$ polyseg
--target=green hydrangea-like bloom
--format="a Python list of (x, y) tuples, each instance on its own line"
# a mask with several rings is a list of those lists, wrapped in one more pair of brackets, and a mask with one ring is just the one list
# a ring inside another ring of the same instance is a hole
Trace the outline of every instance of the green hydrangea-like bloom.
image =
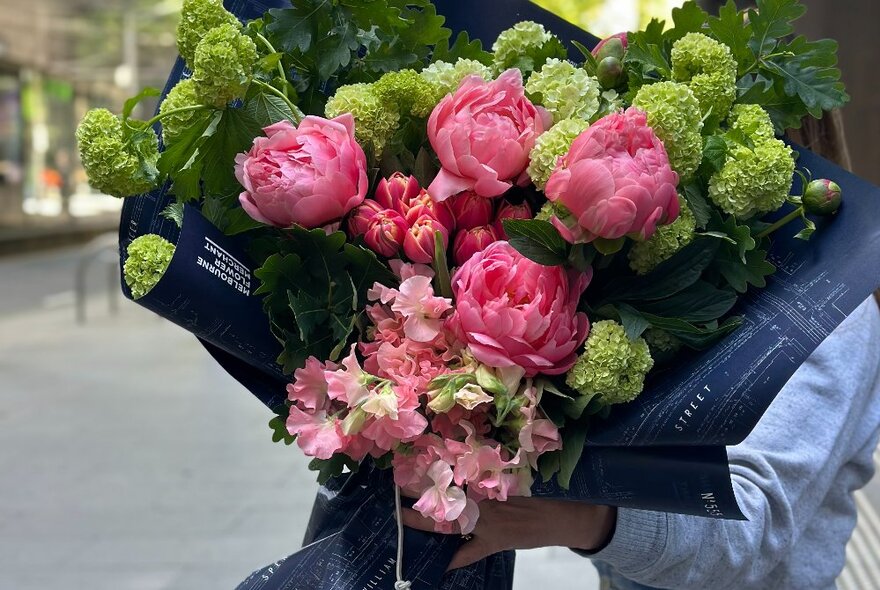
[(731, 127), (740, 131), (756, 143), (774, 139), (775, 137), (775, 130), (770, 115), (761, 106), (752, 104), (739, 104), (734, 106), (729, 117), (729, 122)]
[(204, 104), (213, 105), (219, 108), (225, 107), (230, 101), (243, 97), (251, 82), (258, 59), (258, 54), (256, 46), (252, 39), (242, 34), (237, 25), (225, 24), (210, 30), (197, 47), (194, 63), (193, 78), (198, 99)]
[(568, 61), (553, 58), (547, 61), (540, 70), (530, 77), (525, 89), (532, 99), (546, 108), (553, 116), (555, 121), (573, 118), (588, 120), (599, 110), (601, 87), (597, 79), (588, 75), (586, 71), (573, 65)]
[(408, 113), (418, 117), (427, 117), (439, 102), (437, 86), (411, 69), (406, 69), (394, 72), (390, 72), (382, 76), (373, 86), (373, 91), (382, 103), (395, 105), (400, 113)]
[(175, 246), (160, 236), (153, 234), (146, 234), (135, 239), (129, 246), (127, 250), (127, 258), (124, 264), (124, 278), (135, 300), (147, 295), (161, 279), (169, 266), (175, 251)]
[[(201, 104), (196, 92), (195, 83), (192, 79), (186, 79), (181, 81), (170, 91), (160, 107), (160, 115), (182, 108), (196, 106)], [(198, 113), (197, 111), (189, 111), (168, 116), (162, 118), (162, 136), (166, 146), (173, 144), (176, 139), (191, 126)]]
[(528, 169), (528, 174), (538, 189), (543, 190), (552, 173), (556, 168), (559, 157), (567, 154), (574, 140), (585, 130), (589, 127), (589, 122), (582, 119), (564, 119), (555, 124), (551, 129), (539, 136), (530, 154), (530, 163)]
[[(499, 73), (513, 67), (525, 67), (530, 71), (538, 70), (547, 59), (555, 57), (562, 59), (566, 57), (564, 47), (555, 36), (548, 32), (543, 25), (530, 21), (522, 21), (501, 33), (493, 45), (495, 71)], [(555, 40), (554, 47), (545, 47)]]
[(393, 106), (382, 102), (374, 91), (373, 85), (367, 84), (353, 84), (340, 87), (335, 94), (326, 104), (325, 113), (328, 118), (334, 118), (345, 113), (351, 113), (355, 120), (355, 132), (358, 142), (365, 147), (371, 147), (377, 157), (378, 156), (397, 129), (400, 121), (400, 114)]
[(223, 6), (222, 0), (184, 0), (179, 23), (177, 29), (177, 40), (179, 53), (190, 67), (194, 68), (196, 50), (200, 42), (211, 29), (227, 24), (241, 27), (236, 17), (226, 10)]
[(665, 146), (672, 168), (684, 179), (690, 178), (700, 165), (703, 157), (703, 142), (701, 134), (703, 126), (701, 109), (698, 100), (686, 85), (674, 82), (661, 82), (641, 87), (633, 101), (633, 106), (645, 111), (648, 116), (648, 122)]
[(651, 238), (643, 242), (635, 242), (629, 253), (630, 267), (639, 274), (645, 274), (649, 272), (662, 262), (670, 258), (680, 250), (692, 242), (695, 236), (696, 222), (694, 215), (684, 199), (679, 196), (680, 208), (679, 217), (672, 223), (664, 226), (660, 226)]
[(726, 118), (735, 99), (736, 91), (737, 64), (729, 47), (701, 33), (689, 33), (675, 43), (671, 53), (673, 79), (678, 82), (687, 83), (699, 102), (704, 115), (711, 113), (720, 121)]
[(535, 217), (537, 220), (546, 221), (550, 221), (552, 217), (556, 216), (556, 210), (553, 202), (549, 202), (545, 203)]
[(651, 351), (655, 351), (665, 353), (677, 353), (682, 347), (682, 342), (677, 338), (668, 332), (658, 328), (648, 328), (643, 336)]
[(488, 81), (493, 79), (492, 69), (478, 61), (459, 57), (455, 64), (441, 61), (432, 63), (419, 74), (436, 87), (437, 93), (437, 102), (447, 95), (456, 91), (464, 78), (471, 75), (476, 75)]
[(593, 325), (585, 350), (567, 376), (566, 383), (571, 387), (586, 396), (597, 396), (608, 405), (632, 402), (644, 389), (644, 380), (654, 363), (647, 344), (642, 337), (631, 342), (626, 334), (623, 326), (613, 321), (601, 321)]
[(775, 211), (781, 207), (790, 193), (795, 167), (792, 150), (780, 140), (772, 139), (756, 144), (754, 150), (744, 146), (737, 145), (731, 151), (723, 168), (710, 178), (709, 195), (712, 201), (725, 212), (742, 219), (746, 219), (760, 213)]
[[(126, 134), (121, 119), (106, 109), (95, 109), (88, 112), (78, 126), (76, 134), (82, 164), (91, 185), (98, 191), (120, 198), (144, 193), (154, 188), (158, 173), (156, 166), (159, 157), (158, 138), (150, 128), (134, 138), (128, 139), (134, 132)], [(140, 121), (130, 120), (130, 125), (144, 125)]]

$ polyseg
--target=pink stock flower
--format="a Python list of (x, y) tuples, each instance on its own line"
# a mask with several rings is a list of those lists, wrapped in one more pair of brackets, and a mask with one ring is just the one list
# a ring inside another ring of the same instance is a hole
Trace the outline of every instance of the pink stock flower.
[(424, 490), (420, 498), (413, 507), (424, 516), (432, 519), (439, 523), (456, 521), (465, 509), (467, 505), (467, 498), (464, 490), (457, 486), (452, 485), (453, 477), (453, 471), (449, 464), (443, 461), (436, 461), (427, 469), (427, 475), (431, 482), (431, 486)]
[(326, 370), (324, 374), (327, 384), (328, 395), (333, 400), (343, 400), (351, 409), (357, 406), (369, 396), (368, 384), (374, 379), (361, 368), (355, 353), (356, 345), (352, 345), (350, 353), (342, 362), (342, 368), (335, 370)]
[(294, 374), (294, 382), (287, 386), (288, 400), (297, 403), (308, 410), (316, 410), (324, 407), (329, 400), (328, 393), (328, 386), (325, 376), (325, 370), (336, 370), (336, 365), (328, 362), (326, 367), (315, 356), (307, 359), (305, 367), (296, 370)]
[(493, 244), (473, 257), (456, 272), (452, 280), (457, 310), (450, 320), (450, 325), (468, 345), (476, 359), (491, 367), (522, 367), (530, 377), (540, 373), (556, 375), (565, 373), (575, 364), (577, 348), (586, 340), (589, 328), (588, 316), (577, 311), (579, 299), (591, 279), (591, 273), (578, 273), (558, 267), (547, 267), (526, 259), (507, 243), (502, 241)]
[(513, 204), (505, 200), (499, 209), (494, 222), (493, 227), (497, 236), (501, 239), (507, 240), (508, 237), (504, 229), (503, 222), (508, 219), (528, 220), (534, 217), (531, 207), (525, 202), (518, 204)]
[(455, 219), (456, 227), (460, 230), (468, 230), (477, 227), (490, 225), (493, 219), (494, 203), (492, 200), (484, 198), (471, 191), (466, 191), (453, 197), (446, 201), (449, 205)]
[(452, 302), (447, 299), (435, 296), (431, 279), (424, 276), (413, 276), (402, 283), (391, 309), (405, 318), (404, 331), (406, 337), (418, 342), (426, 343), (434, 341), (440, 333), (443, 323), (442, 318), (452, 307)]
[(443, 239), (443, 247), (447, 249), (449, 240), (449, 230), (434, 218), (429, 216), (422, 216), (411, 226), (404, 239), (404, 252), (411, 261), (418, 263), (429, 264), (434, 260), (435, 252), (435, 232), (440, 232)]
[(466, 78), (455, 93), (444, 98), (431, 114), (427, 128), (429, 140), (439, 158), (442, 168), (428, 190), (435, 200), (442, 201), (465, 190), (472, 190), (482, 197), (491, 198), (502, 195), (516, 183), (528, 182), (526, 171), (529, 161), (529, 155), (538, 136), (551, 127), (551, 117), (544, 109), (535, 107), (525, 96), (521, 71), (512, 68), (493, 81), (487, 82), (476, 76)]
[(625, 50), (628, 45), (628, 34), (625, 32), (621, 32), (610, 36), (602, 40), (596, 45), (592, 51), (593, 56), (596, 57), (604, 46), (612, 39), (619, 39), (622, 43)]
[(324, 411), (305, 412), (295, 405), (290, 408), (290, 412), (286, 424), (289, 433), (296, 436), (298, 445), (306, 455), (325, 460), (330, 459), (336, 453), (342, 450), (347, 445), (347, 439), (342, 432), (340, 422), (334, 417), (330, 416)]
[(363, 202), (369, 186), (366, 157), (362, 149), (354, 140), (354, 119), (349, 113), (332, 120), (311, 116), (306, 117), (297, 128), (285, 120), (265, 128), (266, 137), (257, 137), (249, 153), (237, 155), (235, 162), (235, 173), (244, 190), (240, 197), (241, 205), (248, 214), (259, 222), (278, 227), (288, 227), (298, 224), (310, 229), (320, 227), (340, 219)]
[(385, 209), (395, 210), (405, 217), (413, 201), (419, 198), (422, 190), (416, 178), (413, 176), (408, 177), (399, 172), (386, 179), (381, 179), (377, 187), (374, 197), (377, 202)]
[(590, 242), (598, 238), (613, 240), (627, 235), (644, 241), (652, 236), (658, 224), (670, 223), (677, 218), (679, 211), (677, 191), (678, 175), (671, 169), (665, 147), (649, 126), (644, 112), (631, 108), (625, 112), (608, 115), (590, 127), (577, 138), (548, 181), (545, 191), (550, 200), (565, 207), (573, 218), (573, 224), (565, 224), (557, 219), (553, 222), (569, 242)]
[(464, 231), (459, 231), (456, 236), (453, 247), (453, 260), (456, 266), (461, 266), (476, 254), (483, 251), (490, 245), (498, 240), (498, 236), (495, 230), (490, 226), (483, 226)]
[(373, 219), (379, 212), (383, 211), (383, 207), (376, 202), (371, 200), (365, 200), (362, 205), (354, 210), (348, 221), (348, 226), (350, 235), (355, 236), (361, 236), (366, 233)]
[(392, 210), (386, 209), (375, 214), (371, 220), (364, 235), (364, 241), (370, 249), (384, 257), (391, 257), (397, 254), (403, 245), (409, 226), (400, 214)]

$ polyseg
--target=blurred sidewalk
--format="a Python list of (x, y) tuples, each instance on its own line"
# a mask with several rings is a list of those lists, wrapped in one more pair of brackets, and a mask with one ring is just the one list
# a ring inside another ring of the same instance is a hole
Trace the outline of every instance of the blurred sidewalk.
[[(0, 590), (231, 590), (253, 570), (295, 551), (300, 545), (317, 485), (299, 449), (272, 444), (266, 409), (216, 366), (190, 335), (134, 305), (123, 301), (118, 317), (107, 312), (104, 272), (96, 274), (96, 295), (89, 300), (89, 323), (76, 326), (71, 292), (76, 251), (0, 260), (0, 457)], [(519, 553), (516, 589), (592, 590), (599, 586), (591, 564), (561, 548)]]

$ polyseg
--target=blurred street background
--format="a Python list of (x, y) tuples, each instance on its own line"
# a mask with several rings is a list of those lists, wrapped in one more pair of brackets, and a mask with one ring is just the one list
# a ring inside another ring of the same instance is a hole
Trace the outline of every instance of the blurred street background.
[[(120, 202), (90, 190), (78, 162), (74, 137), (75, 124), (87, 109), (103, 105), (114, 109), (143, 86), (162, 86), (176, 54), (174, 31), (181, 0), (0, 0), (0, 590), (63, 588), (70, 590), (230, 590), (251, 571), (299, 548), (316, 486), (299, 450), (272, 444), (265, 409), (213, 363), (191, 336), (120, 298), (115, 247)], [(840, 40), (842, 67), (853, 101), (844, 111), (856, 172), (880, 184), (880, 104), (874, 90), (880, 4), (871, 0), (805, 0), (810, 10), (801, 31), (813, 37), (831, 36)], [(667, 19), (675, 0), (539, 0), (544, 5), (600, 35), (638, 27), (655, 15)], [(560, 548), (519, 554), (516, 590), (540, 587), (587, 590), (599, 588), (591, 564)], [(851, 564), (841, 588), (876, 588), (880, 521), (871, 505), (880, 506), (880, 493), (873, 486), (860, 500), (862, 529), (850, 549)], [(718, 2), (706, 0), (706, 8), (717, 8)], [(146, 103), (142, 117), (156, 106)]]

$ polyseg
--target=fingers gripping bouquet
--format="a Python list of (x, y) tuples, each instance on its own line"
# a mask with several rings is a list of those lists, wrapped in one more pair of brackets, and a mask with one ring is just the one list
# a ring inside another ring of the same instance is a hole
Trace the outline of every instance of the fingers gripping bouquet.
[[(180, 51), (191, 73), (169, 91), (156, 117), (144, 123), (130, 117), (139, 99), (160, 94), (151, 89), (127, 103), (120, 117), (102, 109), (87, 113), (77, 133), (84, 165), (95, 187), (119, 198), (163, 185), (176, 197), (164, 214), (179, 224), (198, 212), (223, 233), (244, 237), (268, 325), (281, 347), (277, 370), (288, 377), (287, 399), (272, 422), (276, 440), (297, 444), (310, 457), (323, 482), (368, 460), (393, 470), (394, 481), (443, 532), (473, 530), (481, 502), (529, 494), (537, 478), (568, 488), (590, 426), (616, 420), (612, 407), (634, 402), (657, 371), (714, 344), (741, 326), (733, 308), (744, 294), (764, 287), (776, 269), (767, 255), (779, 231), (795, 220), (805, 225), (796, 237), (807, 241), (817, 228), (816, 217), (834, 215), (842, 203), (839, 185), (797, 169), (795, 152), (778, 136), (801, 121), (846, 103), (832, 41), (786, 40), (803, 8), (790, 0), (765, 0), (747, 16), (730, 5), (711, 18), (690, 1), (675, 11), (672, 29), (655, 21), (645, 31), (613, 36), (590, 50), (576, 43), (578, 59), (543, 25), (526, 20), (500, 33), (489, 52), (463, 32), (453, 40), (431, 2), (296, 0), (242, 26), (217, 0), (185, 0), (179, 34)], [(130, 243), (124, 273), (133, 297), (146, 299), (174, 258), (174, 244), (151, 234)]]

